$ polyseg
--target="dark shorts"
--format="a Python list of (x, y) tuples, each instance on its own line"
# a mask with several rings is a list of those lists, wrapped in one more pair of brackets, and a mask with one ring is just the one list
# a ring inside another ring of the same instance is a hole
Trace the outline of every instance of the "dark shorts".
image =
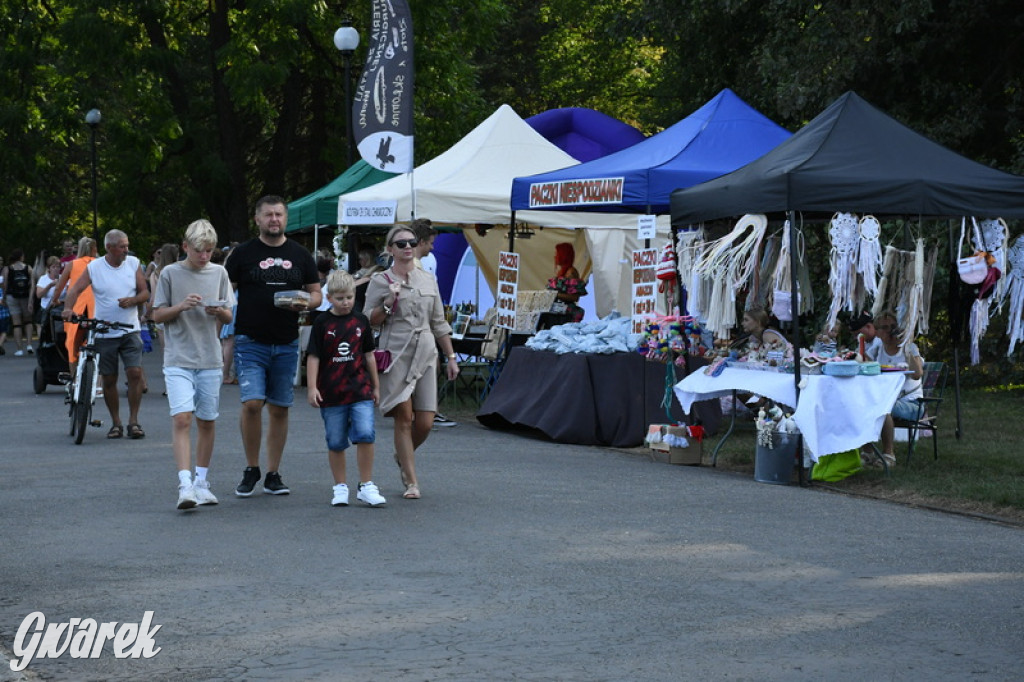
[(118, 359), (120, 359), (125, 368), (141, 367), (143, 345), (139, 332), (131, 332), (118, 337), (96, 339), (96, 346), (100, 354), (99, 371), (100, 376), (113, 375), (118, 374)]

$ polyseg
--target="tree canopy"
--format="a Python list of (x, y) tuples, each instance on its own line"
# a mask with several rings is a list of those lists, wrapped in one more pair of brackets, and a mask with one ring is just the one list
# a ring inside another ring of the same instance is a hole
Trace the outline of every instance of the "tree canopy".
[[(91, 135), (97, 136), (99, 230), (125, 229), (140, 253), (164, 241), (178, 241), (184, 226), (199, 216), (212, 220), (224, 243), (251, 235), (251, 206), (258, 196), (272, 192), (293, 200), (321, 186), (346, 169), (343, 59), (331, 42), (334, 30), (346, 16), (363, 35), (353, 66), (357, 76), (368, 33), (370, 2), (311, 0), (0, 0), (0, 122), (2, 193), (10, 215), (0, 238), (2, 254), (20, 245), (28, 254), (92, 232)], [(879, 0), (812, 4), (790, 0), (712, 0), (704, 3), (663, 0), (454, 0), (444, 3), (412, 2), (416, 58), (416, 157), (419, 164), (446, 149), (504, 102), (525, 117), (554, 107), (589, 106), (653, 133), (678, 121), (727, 86), (776, 122), (794, 131), (846, 90), (853, 90), (906, 124), (969, 157), (1012, 172), (1024, 171), (1022, 6), (1010, 0)], [(84, 113), (95, 106), (104, 116), (94, 132), (84, 123)]]

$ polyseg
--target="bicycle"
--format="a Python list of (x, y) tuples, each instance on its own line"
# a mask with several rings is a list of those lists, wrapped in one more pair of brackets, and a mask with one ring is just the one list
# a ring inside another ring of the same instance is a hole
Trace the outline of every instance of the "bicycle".
[(98, 392), (99, 364), (99, 352), (95, 344), (97, 335), (114, 329), (133, 330), (133, 325), (73, 315), (69, 321), (76, 324), (86, 331), (86, 340), (80, 348), (75, 377), (67, 376), (66, 386), (65, 403), (69, 405), (70, 435), (75, 436), (75, 444), (82, 444), (86, 426), (102, 427), (102, 420), (92, 420), (92, 410)]

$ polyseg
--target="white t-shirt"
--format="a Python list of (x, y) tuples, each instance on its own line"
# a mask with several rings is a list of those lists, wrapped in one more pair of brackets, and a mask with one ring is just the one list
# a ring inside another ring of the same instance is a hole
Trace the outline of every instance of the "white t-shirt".
[(423, 269), (436, 277), (437, 263), (436, 259), (433, 253), (429, 253), (420, 259), (420, 263)]
[(47, 288), (51, 283), (57, 281), (49, 276), (48, 272), (42, 275), (37, 281), (36, 287), (46, 289), (46, 295), (40, 300), (40, 308), (45, 309), (50, 305), (55, 287)]
[[(118, 267), (111, 266), (106, 257), (97, 258), (87, 265), (95, 301), (94, 314), (95, 318), (107, 321), (123, 323), (132, 325), (132, 331), (139, 331), (138, 306), (133, 305), (122, 309), (117, 303), (120, 298), (137, 296), (136, 279), (140, 261), (134, 256), (127, 256), (124, 262)], [(129, 331), (116, 328), (98, 336), (102, 338), (113, 338), (125, 335)]]
[[(909, 357), (921, 357), (920, 352), (915, 343), (909, 342), (901, 349), (891, 355), (887, 353), (882, 344), (875, 359), (880, 365), (901, 366), (907, 366)], [(902, 389), (901, 398), (918, 398), (923, 396), (922, 379), (914, 379), (907, 375)]]

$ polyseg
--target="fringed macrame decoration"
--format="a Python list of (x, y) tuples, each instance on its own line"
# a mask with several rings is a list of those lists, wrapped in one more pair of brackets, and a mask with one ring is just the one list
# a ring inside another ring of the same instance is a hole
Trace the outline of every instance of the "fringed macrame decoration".
[(773, 274), (773, 294), (771, 310), (773, 314), (779, 321), (784, 322), (792, 321), (792, 282), (790, 262), (790, 221), (786, 220), (783, 227), (780, 250)]
[(690, 315), (700, 320), (704, 320), (704, 311), (711, 294), (711, 286), (701, 278), (695, 266), (706, 246), (703, 229), (690, 232), (680, 233), (678, 257), (682, 281), (686, 282), (687, 298), (687, 310)]
[(1007, 255), (1008, 273), (1004, 281), (1006, 289), (1006, 297), (1009, 302), (1008, 334), (1009, 338), (1009, 346), (1007, 355), (1012, 355), (1018, 341), (1024, 340), (1024, 235), (1021, 235), (1008, 250)]
[(835, 325), (841, 310), (854, 311), (855, 293), (857, 282), (857, 254), (860, 235), (858, 221), (855, 215), (848, 213), (836, 213), (831, 220), (829, 231), (832, 247), (830, 253), (830, 272), (828, 281), (832, 299), (825, 326), (830, 329)]
[(897, 318), (897, 325), (905, 331), (900, 340), (901, 346), (919, 334), (928, 334), (931, 296), (938, 250), (934, 246), (926, 253), (923, 239), (917, 239), (915, 251), (901, 251), (892, 246), (886, 247), (882, 270), (882, 276), (871, 313), (877, 317), (884, 311), (894, 311)]
[(721, 238), (708, 243), (694, 267), (694, 272), (699, 274), (701, 280), (711, 282), (711, 294), (703, 311), (706, 327), (719, 339), (729, 339), (732, 328), (736, 326), (736, 293), (747, 284), (757, 263), (757, 255), (767, 228), (767, 216), (748, 214), (739, 220), (733, 230)]

